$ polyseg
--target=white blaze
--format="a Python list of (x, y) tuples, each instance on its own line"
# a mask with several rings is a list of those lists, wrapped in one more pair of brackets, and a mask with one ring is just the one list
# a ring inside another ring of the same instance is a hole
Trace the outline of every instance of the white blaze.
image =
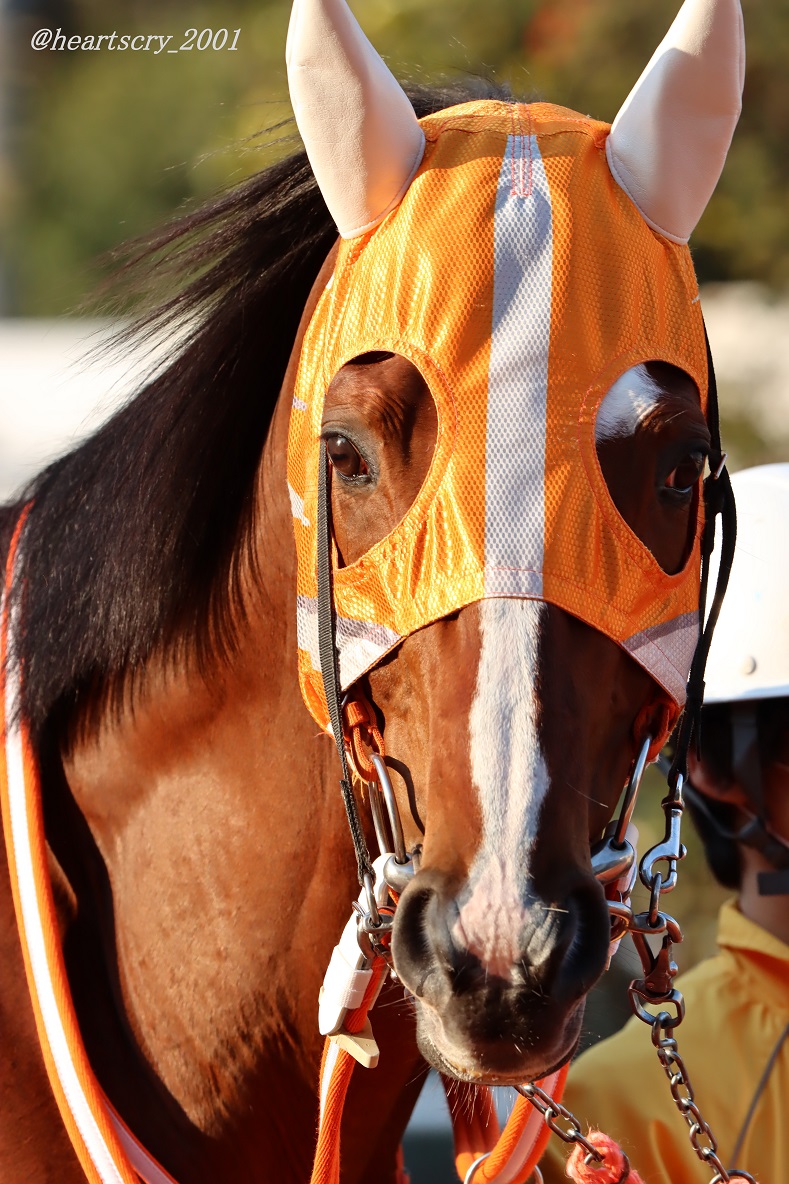
[[(521, 954), (530, 863), (543, 801), (548, 787), (548, 773), (538, 740), (536, 687), (540, 622), (546, 607), (542, 602), (519, 599), (493, 598), (481, 601), (482, 642), (476, 690), (470, 718), (472, 779), (480, 797), (482, 817), (482, 841), (470, 873), (471, 894), (461, 907), (454, 934), (456, 940), (475, 954), (490, 972), (506, 978)], [(529, 962), (539, 961), (539, 951), (529, 948)]]

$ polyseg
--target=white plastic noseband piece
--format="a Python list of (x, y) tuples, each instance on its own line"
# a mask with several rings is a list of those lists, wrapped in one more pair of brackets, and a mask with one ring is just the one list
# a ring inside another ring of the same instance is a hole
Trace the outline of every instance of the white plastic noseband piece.
[(407, 96), (365, 36), (344, 0), (294, 0), (287, 40), (286, 57), (290, 95), (296, 119), (314, 173), (323, 196), (342, 237), (351, 239), (373, 228), (401, 201), (421, 162), (426, 141)]
[(650, 226), (670, 240), (685, 243), (701, 217), (720, 176), (740, 112), (745, 63), (745, 48), (740, 0), (687, 0), (615, 119), (606, 146), (609, 167), (618, 184), (627, 193)]

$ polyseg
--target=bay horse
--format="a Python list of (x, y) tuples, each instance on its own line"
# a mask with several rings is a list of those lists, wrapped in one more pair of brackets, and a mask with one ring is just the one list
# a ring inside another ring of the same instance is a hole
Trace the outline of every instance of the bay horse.
[[(29, 507), (8, 597), (21, 622), (13, 657), (22, 677), (17, 712), (29, 729), (40, 769), (48, 864), (71, 995), (88, 1059), (108, 1099), (137, 1137), (180, 1184), (308, 1180), (317, 1110), (317, 997), (326, 964), (356, 892), (356, 870), (336, 787), (336, 750), (302, 696), (309, 648), (293, 610), (298, 578), (293, 529), (311, 529), (316, 477), (294, 488), (293, 416), (304, 411), (306, 341), (344, 280), (357, 235), (335, 242), (345, 216), (306, 124), (317, 107), (293, 99), (310, 158), (299, 152), (149, 240), (137, 262), (159, 264), (167, 253), (183, 285), (141, 328), (189, 325), (176, 356), (92, 438), (45, 470), (0, 519), (5, 555), (24, 506)], [(393, 941), (395, 975), (375, 1013), (383, 1070), (356, 1076), (343, 1120), (343, 1184), (395, 1180), (397, 1148), (428, 1062), (461, 1082), (522, 1083), (567, 1060), (578, 1041), (585, 996), (606, 965), (611, 923), (588, 853), (610, 819), (644, 734), (660, 741), (676, 716), (683, 689), (664, 672), (671, 629), (647, 627), (629, 646), (548, 596), (501, 585), (397, 636), (358, 674), (383, 733), (409, 849), (421, 848), (421, 867), (398, 904)], [(645, 271), (638, 282), (658, 295), (634, 317), (655, 335), (655, 352), (605, 360), (605, 382), (586, 420), (603, 513), (617, 521), (626, 561), (672, 591), (698, 588), (699, 481), (709, 446), (702, 330), (690, 296), (686, 354), (661, 347), (661, 285)], [(331, 504), (337, 585), (401, 528), (437, 477), (448, 421), (429, 366), (380, 336), (339, 363), (321, 394), (319, 434), (332, 470)], [(0, 1021), (4, 1053), (0, 1082), (0, 1166), (4, 1180), (74, 1184), (85, 1178), (56, 1109), (37, 1041), (6, 873), (0, 889)], [(429, 144), (438, 142), (452, 120), (566, 118), (516, 104), (495, 87), (411, 90), (409, 107)], [(657, 251), (675, 256), (688, 293), (696, 291), (682, 241), (714, 187), (733, 125), (730, 112), (709, 160), (685, 146), (697, 191), (673, 233), (647, 232)], [(740, 32), (730, 0), (687, 0), (712, 16), (712, 52), (720, 54), (720, 21)], [(378, 244), (409, 210), (410, 190), (400, 209), (360, 241)], [(608, 128), (583, 125), (599, 170)], [(623, 188), (613, 197), (630, 220), (643, 217)], [(308, 34), (327, 16), (301, 8)], [(288, 55), (301, 68), (298, 20)], [(332, 2), (327, 19), (346, 22), (346, 10)]]

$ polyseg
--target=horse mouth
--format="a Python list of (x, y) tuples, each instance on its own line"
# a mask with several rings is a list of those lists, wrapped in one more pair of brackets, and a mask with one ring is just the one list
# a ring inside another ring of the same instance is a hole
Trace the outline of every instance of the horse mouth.
[(424, 1059), (442, 1075), (473, 1085), (498, 1087), (520, 1085), (543, 1078), (561, 1067), (575, 1054), (580, 1039), (585, 1000), (578, 1002), (568, 1016), (559, 1036), (554, 1035), (550, 1042), (511, 1035), (511, 1031), (522, 1026), (517, 1018), (510, 1025), (504, 1018), (497, 1026), (496, 1039), (481, 1039), (472, 1034), (465, 1036), (448, 1032), (442, 1016), (428, 1004), (415, 999), (417, 1022), (417, 1044)]

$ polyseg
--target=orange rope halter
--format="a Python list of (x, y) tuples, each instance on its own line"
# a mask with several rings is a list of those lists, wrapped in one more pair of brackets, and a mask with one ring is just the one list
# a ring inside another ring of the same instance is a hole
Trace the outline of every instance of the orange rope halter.
[(383, 757), (385, 753), (383, 737), (378, 727), (374, 709), (367, 698), (360, 692), (356, 692), (353, 698), (346, 702), (343, 711), (343, 734), (351, 764), (360, 780), (370, 781), (378, 779), (376, 769), (366, 750), (367, 747)]

